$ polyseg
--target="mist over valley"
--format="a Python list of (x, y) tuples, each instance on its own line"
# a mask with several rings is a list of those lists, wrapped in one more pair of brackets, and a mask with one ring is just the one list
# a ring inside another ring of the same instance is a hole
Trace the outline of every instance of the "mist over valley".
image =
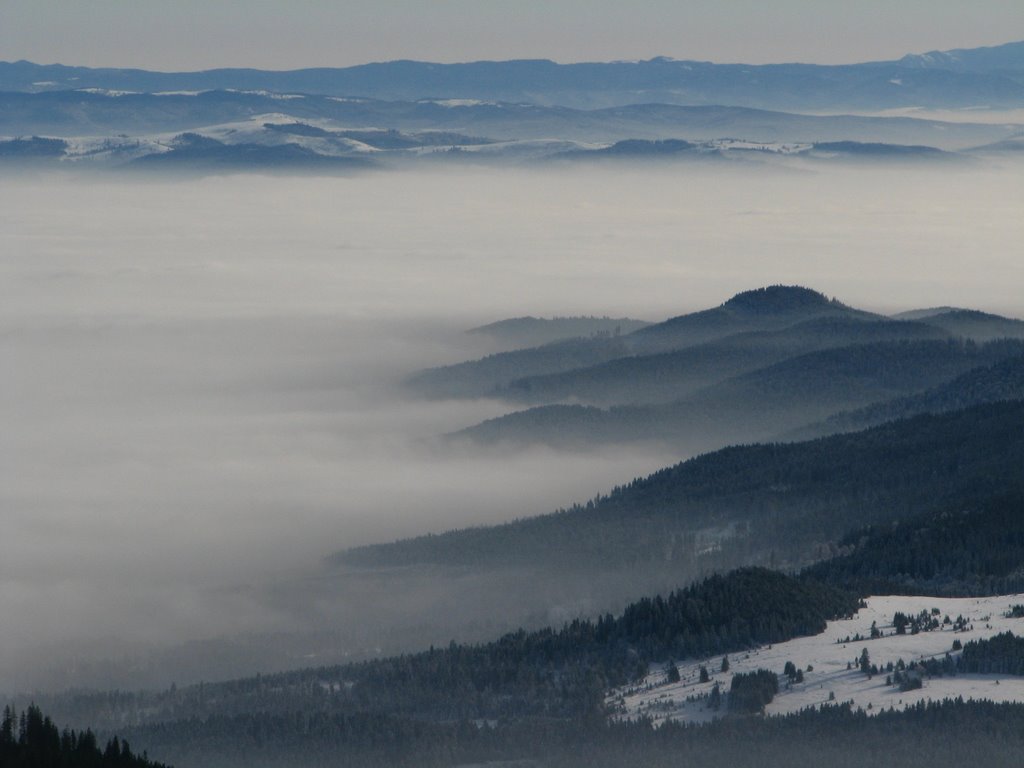
[[(0, 691), (0, 764), (71, 768), (392, 767), (677, 765), (681, 753), (698, 766), (1013, 765), (1024, 746), (1024, 302), (1023, 43), (935, 50), (846, 64), (723, 64), (666, 56), (629, 60), (394, 61), (276, 71), (256, 68), (304, 24), (313, 56), (309, 9), (276, 18), (274, 44), (245, 67), (174, 71), (0, 61)], [(24, 35), (0, 21), (0, 53), (31, 49), (34, 9), (12, 10)], [(774, 13), (755, 38), (782, 45)], [(708, 23), (711, 6), (691, 9), (694, 29)], [(495, 11), (477, 4), (463, 30)], [(250, 7), (245, 18), (267, 22), (270, 7)], [(75, 17), (84, 33), (107, 13)], [(613, 12), (593, 10), (579, 36)], [(521, 8), (503, 31), (540, 11)], [(143, 65), (167, 42), (150, 38)], [(451, 27), (452, 55), (468, 42)]]
[[(12, 687), (61, 684), (79, 668), (83, 684), (103, 685), (106, 673), (87, 671), (114, 646), (133, 657), (183, 642), (234, 636), (338, 632), (383, 613), (334, 652), (363, 653), (380, 645), (390, 625), (415, 626), (433, 609), (407, 594), (399, 611), (343, 596), (360, 591), (322, 573), (321, 558), (349, 547), (544, 513), (586, 499), (673, 462), (724, 444), (715, 434), (692, 434), (683, 452), (672, 448), (502, 451), (492, 454), (446, 447), (436, 438), (515, 409), (497, 397), (425, 400), (402, 384), (418, 370), (524, 345), (465, 331), (508, 316), (604, 316), (655, 321), (718, 304), (742, 289), (785, 282), (809, 285), (875, 313), (956, 303), (1013, 315), (1018, 300), (1008, 248), (1022, 233), (1012, 212), (1021, 177), (1008, 173), (965, 174), (937, 188), (930, 173), (836, 171), (795, 177), (770, 172), (689, 174), (630, 168), (612, 171), (394, 174), (356, 180), (238, 176), (179, 182), (26, 178), (3, 182), (5, 414), (5, 504), (12, 510), (5, 541), (5, 604), (22, 619), (6, 628), (4, 662)], [(507, 624), (599, 609), (598, 589), (563, 593), (508, 613)], [(302, 652), (323, 652), (324, 642), (274, 640), (257, 664), (284, 667)], [(499, 621), (497, 606), (474, 617), (474, 599), (458, 590), (440, 602), (466, 622)], [(41, 635), (50, 672), (54, 656), (67, 660), (49, 677), (31, 663)], [(213, 676), (201, 662), (188, 661), (181, 675)], [(159, 673), (161, 683), (184, 680), (169, 666)], [(437, 620), (439, 641), (458, 632)]]

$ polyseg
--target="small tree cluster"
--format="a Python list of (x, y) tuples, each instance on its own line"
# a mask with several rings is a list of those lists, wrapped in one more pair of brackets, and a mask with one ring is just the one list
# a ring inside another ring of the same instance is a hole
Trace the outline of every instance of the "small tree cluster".
[(736, 674), (732, 679), (729, 696), (729, 710), (738, 713), (755, 713), (763, 711), (764, 707), (773, 700), (779, 689), (777, 675), (767, 670), (760, 669), (753, 672)]
[(165, 768), (141, 756), (134, 755), (126, 742), (113, 737), (101, 751), (94, 734), (90, 731), (77, 732), (65, 729), (62, 733), (48, 717), (44, 716), (39, 708), (33, 705), (18, 715), (9, 707), (5, 707), (0, 725), (0, 766), (10, 768)]

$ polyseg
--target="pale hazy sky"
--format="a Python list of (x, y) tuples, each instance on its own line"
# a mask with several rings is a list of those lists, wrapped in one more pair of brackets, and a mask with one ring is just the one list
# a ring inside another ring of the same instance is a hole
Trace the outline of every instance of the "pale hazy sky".
[(179, 70), (234, 66), (287, 69), (311, 66), (341, 66), (402, 58), (447, 62), (515, 58), (549, 58), (559, 61), (635, 59), (664, 55), (680, 58), (755, 63), (794, 61), (836, 63), (897, 58), (908, 52), (992, 45), (1024, 39), (1024, 5), (1018, 0), (772, 0), (550, 0), (241, 0), (0, 0), (0, 60)]

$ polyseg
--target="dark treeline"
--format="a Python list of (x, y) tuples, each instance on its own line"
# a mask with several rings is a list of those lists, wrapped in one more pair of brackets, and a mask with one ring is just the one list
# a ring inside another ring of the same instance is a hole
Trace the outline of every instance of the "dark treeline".
[(1012, 494), (911, 518), (898, 523), (861, 529), (846, 536), (839, 544), (843, 555), (811, 566), (805, 572), (810, 577), (867, 594), (924, 594), (941, 596), (992, 595), (1024, 591), (1024, 495)]
[(997, 674), (1024, 676), (1024, 638), (1006, 632), (985, 640), (972, 641), (963, 646), (963, 652), (957, 660), (957, 670), (966, 673)]
[[(669, 725), (654, 731), (645, 724), (607, 724), (606, 691), (641, 678), (655, 661), (708, 656), (821, 632), (827, 620), (853, 614), (861, 604), (858, 597), (803, 576), (793, 577), (756, 567), (710, 578), (665, 596), (639, 600), (617, 617), (606, 615), (595, 621), (575, 621), (558, 629), (512, 633), (492, 643), (475, 646), (456, 645), (382, 660), (175, 689), (159, 694), (110, 693), (62, 699), (70, 716), (118, 730), (163, 759), (198, 768), (241, 765), (436, 766), (503, 760), (526, 760), (539, 766), (614, 765), (636, 760), (650, 765), (670, 764), (672, 751), (685, 748), (702, 757), (699, 765), (747, 765), (737, 745), (768, 753), (762, 765), (806, 765), (815, 748), (830, 756), (833, 737), (850, 746), (856, 733), (880, 759), (886, 742), (905, 765), (952, 765), (929, 741), (939, 737), (934, 723), (953, 710), (999, 731), (1007, 719), (1024, 717), (1024, 704), (1012, 710), (950, 703), (949, 710), (927, 708), (870, 719), (841, 708), (761, 721), (742, 716), (760, 711), (778, 689), (777, 673), (768, 670), (736, 678), (724, 711), (743, 718), (741, 734), (731, 722), (700, 728)], [(1002, 639), (967, 645), (960, 670), (1010, 673), (1021, 657), (1020, 640)], [(782, 747), (797, 721), (801, 726), (797, 761)], [(955, 674), (939, 668), (919, 670), (922, 675)], [(980, 753), (1001, 761), (1003, 750)]]
[(575, 338), (552, 342), (539, 347), (495, 353), (479, 360), (424, 370), (410, 377), (406, 384), (424, 395), (437, 398), (460, 397), (476, 397), (490, 394), (499, 386), (513, 379), (528, 375), (545, 375), (599, 364), (628, 354), (628, 348), (620, 336), (597, 336), (585, 338)]
[(536, 346), (576, 338), (614, 338), (646, 326), (648, 322), (625, 317), (570, 316), (546, 318), (526, 316), (502, 320), (467, 330), (468, 334), (488, 337), (508, 348), (519, 348)]
[[(421, 393), (434, 396), (499, 396), (543, 405), (570, 400), (603, 405), (674, 401), (701, 387), (802, 355), (842, 347), (851, 348), (850, 363), (858, 364), (856, 347), (887, 341), (972, 339), (977, 342), (1024, 336), (1024, 324), (991, 315), (965, 326), (936, 321), (930, 316), (919, 319), (894, 319), (852, 308), (810, 289), (794, 286), (772, 286), (740, 293), (717, 307), (687, 314), (626, 333), (598, 337), (570, 339), (419, 372), (407, 382)], [(935, 351), (920, 361), (926, 363), (923, 374), (940, 359)], [(979, 347), (960, 347), (982, 357), (975, 365), (981, 365), (986, 354)], [(532, 320), (526, 318), (494, 324), (475, 331)], [(900, 376), (901, 365), (889, 369)]]
[(669, 352), (622, 357), (608, 362), (561, 373), (519, 378), (497, 392), (503, 398), (533, 404), (560, 402), (570, 399), (596, 405), (672, 402), (713, 383), (777, 363), (788, 358), (820, 350), (882, 341), (940, 339), (949, 338), (944, 330), (920, 322), (841, 316), (812, 319), (777, 331), (749, 331)]
[(534, 717), (580, 718), (604, 716), (606, 690), (643, 678), (652, 662), (729, 652), (821, 632), (827, 621), (856, 613), (860, 599), (834, 588), (753, 567), (714, 577), (663, 597), (642, 600), (628, 607), (620, 617), (606, 615), (595, 621), (576, 620), (558, 629), (511, 633), (494, 642), (480, 645), (459, 645), (361, 663), (299, 671), (166, 691), (159, 694), (100, 694), (63, 697), (53, 702), (71, 719), (111, 727), (124, 722), (149, 722), (262, 713), (378, 713), (436, 721)]
[(760, 669), (753, 672), (736, 674), (731, 681), (728, 703), (730, 711), (738, 713), (758, 713), (763, 711), (764, 707), (772, 701), (779, 689), (778, 678), (777, 674), (767, 670)]
[(865, 765), (954, 768), (970, 763), (997, 768), (1019, 766), (1024, 744), (1024, 705), (958, 700), (919, 704), (903, 712), (886, 710), (871, 716), (844, 703), (772, 718), (731, 717), (706, 725), (665, 724), (655, 729), (649, 721), (612, 722), (596, 719), (565, 721), (535, 718), (493, 723), (427, 723), (387, 717), (300, 713), (207, 718), (148, 727), (131, 734), (174, 758), (182, 768), (287, 768), (415, 766), (430, 768), (504, 761), (526, 768), (619, 768), (625, 765), (665, 766), (694, 765), (704, 768), (861, 768)]
[[(905, 668), (932, 677), (953, 676), (959, 674), (978, 674), (1024, 676), (1024, 638), (1016, 636), (1011, 632), (1005, 632), (986, 639), (974, 640), (962, 646), (962, 651), (955, 658), (948, 652), (943, 659), (933, 658), (925, 659), (918, 662), (913, 661)], [(898, 670), (892, 679), (895, 684), (904, 683), (901, 690), (906, 690), (905, 681), (900, 679)], [(920, 687), (920, 677), (916, 677), (917, 687)]]
[(139, 756), (133, 754), (128, 743), (113, 736), (101, 750), (93, 731), (87, 730), (79, 732), (66, 729), (62, 731), (36, 706), (30, 706), (19, 714), (9, 707), (5, 708), (0, 725), (0, 767), (5, 768), (166, 768), (160, 764), (149, 761), (145, 755)]
[(1024, 338), (1024, 321), (969, 309), (952, 309), (948, 311), (925, 317), (925, 322), (940, 327), (957, 336), (982, 341), (1010, 338)]
[(765, 440), (825, 419), (838, 412), (888, 400), (938, 386), (974, 368), (1024, 354), (1024, 340), (1002, 340), (979, 344), (969, 340), (950, 339), (942, 340), (909, 340), (856, 344), (798, 354), (732, 378), (720, 377), (702, 389), (688, 393), (684, 389), (668, 403), (638, 404), (628, 396), (607, 410), (549, 405), (512, 413), (458, 432), (454, 435), (482, 442), (542, 443), (556, 445), (590, 447), (621, 442), (658, 442), (688, 448)]
[(992, 365), (975, 368), (950, 381), (920, 393), (868, 406), (864, 408), (834, 415), (824, 422), (795, 432), (792, 437), (796, 439), (805, 439), (839, 432), (863, 429), (897, 419), (908, 418), (921, 413), (939, 413), (965, 408), (984, 403), (1024, 398), (1024, 356), (1015, 356)]
[[(883, 524), (1000, 495), (1024, 491), (1024, 402), (1011, 400), (938, 415), (923, 415), (857, 432), (792, 444), (765, 444), (727, 448), (666, 468), (596, 499), (561, 512), (502, 525), (427, 536), (341, 552), (334, 560), (340, 564), (368, 567), (426, 564), (466, 565), (484, 568), (516, 566), (595, 570), (673, 568), (678, 574), (756, 563), (795, 567), (836, 554), (835, 542), (854, 528)], [(701, 548), (701, 538), (710, 530), (721, 531), (719, 539)]]
[(620, 336), (562, 341), (419, 372), (406, 382), (420, 393), (430, 396), (469, 397), (492, 394), (515, 380), (581, 369), (628, 356), (669, 351), (707, 342), (733, 334), (751, 331), (777, 330), (805, 321), (824, 317), (883, 318), (845, 306), (810, 289), (793, 286), (773, 286), (739, 293), (718, 307), (675, 317)]
[(672, 593), (666, 598), (643, 599), (627, 607), (619, 620), (608, 616), (598, 621), (596, 627), (599, 637), (604, 626), (609, 642), (629, 644), (650, 660), (706, 656), (823, 632), (828, 620), (854, 615), (861, 602), (849, 592), (827, 587), (807, 579), (797, 579), (762, 568), (743, 568), (722, 576), (713, 576), (696, 585)]

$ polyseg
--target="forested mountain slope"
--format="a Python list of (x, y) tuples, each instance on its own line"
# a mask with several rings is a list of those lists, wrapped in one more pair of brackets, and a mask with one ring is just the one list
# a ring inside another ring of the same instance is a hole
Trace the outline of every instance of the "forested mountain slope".
[(434, 563), (487, 569), (512, 566), (596, 569), (672, 567), (681, 573), (701, 562), (720, 567), (747, 562), (805, 563), (818, 558), (847, 530), (864, 525), (886, 523), (926, 511), (1007, 492), (1024, 485), (1024, 402), (1015, 401), (984, 405), (941, 415), (924, 415), (858, 432), (791, 444), (766, 444), (726, 448), (661, 470), (583, 506), (499, 526), (475, 528), (350, 550), (336, 555), (337, 564), (375, 568)]
[(536, 347), (497, 353), (480, 359), (421, 371), (407, 378), (406, 384), (418, 394), (433, 398), (479, 397), (492, 395), (496, 389), (519, 377), (555, 373), (591, 366), (628, 355), (631, 351), (623, 337), (600, 336), (562, 340)]
[(654, 768), (677, 768), (683, 755), (689, 764), (707, 768), (858, 768), (868, 765), (898, 765), (904, 768), (959, 768), (968, 763), (991, 768), (1017, 768), (1024, 745), (1024, 704), (996, 704), (991, 702), (955, 700), (921, 705), (907, 712), (884, 712), (872, 716), (847, 703), (771, 719), (745, 717), (723, 720), (704, 726), (667, 724), (655, 729), (648, 721), (611, 723), (590, 720), (567, 723), (544, 718), (510, 722), (433, 724), (384, 716), (308, 715), (258, 715), (175, 722), (159, 727), (140, 729), (133, 737), (146, 739), (155, 749), (175, 755), (179, 768), (389, 768), (400, 766), (431, 768), (490, 765), (511, 768), (615, 768), (640, 764)]
[(927, 318), (925, 322), (942, 328), (955, 335), (982, 341), (1000, 338), (1024, 338), (1024, 321), (968, 309), (955, 309), (950, 311), (936, 314)]
[[(131, 740), (184, 766), (244, 765), (459, 765), (466, 759), (536, 759), (547, 765), (581, 734), (608, 747), (629, 748), (633, 757), (660, 754), (644, 720), (631, 724), (607, 720), (606, 686), (649, 679), (650, 662), (670, 671), (673, 659), (690, 660), (740, 652), (822, 632), (829, 621), (851, 617), (864, 606), (855, 595), (808, 580), (761, 569), (744, 569), (714, 577), (664, 596), (645, 599), (628, 606), (620, 616), (573, 622), (559, 629), (515, 633), (477, 647), (461, 645), (359, 664), (298, 670), (288, 673), (150, 693), (76, 694), (54, 699), (69, 715), (120, 723)], [(665, 722), (661, 739), (688, 742), (691, 749), (715, 750), (700, 734), (726, 734), (739, 723), (746, 738), (758, 733), (765, 746), (778, 749), (768, 735), (799, 720), (807, 738), (833, 739), (851, 725), (852, 709), (813, 709), (795, 715), (754, 721), (732, 718), (698, 729)], [(984, 714), (991, 735), (1020, 705), (962, 704), (925, 704), (869, 721), (860, 715), (862, 739), (891, 733), (910, 738), (926, 727), (921, 712), (937, 714), (955, 707), (964, 719)], [(965, 648), (964, 657), (975, 667), (995, 668), (1020, 663), (1019, 640), (1004, 635)], [(776, 676), (783, 670), (772, 668), (758, 674)]]
[(681, 348), (743, 331), (780, 329), (800, 322), (823, 317), (849, 317), (865, 319), (879, 316), (853, 308), (811, 289), (800, 286), (773, 285), (739, 293), (716, 308), (679, 316), (645, 328), (630, 334), (630, 341), (635, 349), (650, 352)]
[(487, 337), (508, 348), (522, 348), (541, 345), (574, 338), (601, 336), (619, 336), (647, 326), (649, 322), (623, 317), (616, 318), (604, 317), (574, 316), (545, 318), (527, 316), (505, 319), (470, 329), (466, 333)]
[(1024, 399), (1024, 357), (1015, 356), (991, 365), (971, 370), (946, 383), (917, 394), (875, 404), (856, 410), (835, 414), (823, 422), (799, 429), (786, 436), (795, 439), (807, 439), (833, 433), (863, 429), (886, 422), (919, 414), (945, 412), (984, 403), (1005, 400)]
[(882, 318), (846, 306), (807, 288), (788, 286), (772, 286), (738, 294), (718, 307), (676, 317), (623, 335), (606, 338), (579, 338), (487, 357), (480, 360), (421, 371), (408, 379), (409, 386), (421, 393), (433, 397), (458, 397), (487, 395), (517, 379), (584, 368), (628, 355), (649, 354), (684, 348), (746, 331), (776, 330), (821, 317)]
[(0, 765), (4, 768), (167, 768), (159, 763), (152, 762), (144, 755), (135, 754), (127, 742), (114, 737), (107, 741), (105, 747), (101, 748), (94, 733), (90, 730), (76, 731), (68, 729), (61, 730), (34, 704), (19, 714), (9, 707), (5, 708), (0, 723)]
[(492, 419), (457, 433), (453, 437), (484, 443), (538, 443), (563, 447), (591, 448), (618, 442), (661, 442), (692, 452), (719, 445), (768, 439), (809, 423), (820, 421), (839, 411), (865, 406), (939, 385), (971, 369), (1024, 353), (1024, 342), (1007, 340), (980, 345), (961, 341), (903, 342), (855, 345), (795, 356), (758, 370), (712, 384), (676, 402), (656, 405), (616, 406), (606, 410), (577, 406), (544, 406)]
[(586, 368), (578, 368), (564, 373), (518, 378), (494, 393), (506, 400), (527, 403), (550, 403), (570, 400), (595, 405), (671, 402), (710, 384), (778, 362), (789, 357), (829, 348), (896, 340), (938, 340), (950, 336), (946, 331), (923, 323), (843, 317), (828, 317), (802, 322), (778, 331), (749, 331), (671, 352), (629, 356)]
[(1018, 493), (965, 501), (939, 512), (933, 512), (896, 522), (855, 530), (838, 542), (841, 555), (810, 567), (804, 572), (815, 579), (853, 589), (863, 594), (892, 594), (967, 595), (1007, 594), (1024, 590), (1024, 497)]
[(861, 601), (853, 593), (764, 569), (743, 569), (709, 578), (667, 595), (643, 599), (629, 606), (620, 614), (531, 632), (519, 631), (481, 645), (450, 645), (413, 654), (341, 666), (302, 669), (286, 673), (149, 693), (80, 694), (54, 697), (50, 704), (66, 717), (93, 722), (106, 727), (128, 723), (153, 725), (141, 742), (150, 745), (165, 723), (251, 715), (330, 714), (355, 718), (382, 715), (443, 723), (488, 718), (602, 718), (607, 689), (644, 678), (651, 663), (677, 658), (733, 652), (823, 631), (827, 621), (855, 613)]

